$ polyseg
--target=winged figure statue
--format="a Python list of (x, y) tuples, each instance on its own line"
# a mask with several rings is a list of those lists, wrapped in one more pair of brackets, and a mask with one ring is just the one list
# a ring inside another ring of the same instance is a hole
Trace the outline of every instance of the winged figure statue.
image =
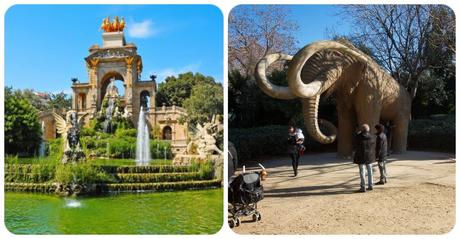
[(51, 112), (56, 122), (56, 127), (57, 131), (63, 139), (64, 143), (64, 154), (62, 158), (62, 163), (72, 162), (76, 162), (85, 159), (85, 156), (81, 148), (80, 143), (80, 129), (83, 125), (83, 118), (89, 113), (86, 113), (78, 117), (76, 110), (71, 110), (66, 113), (65, 119), (57, 113)]

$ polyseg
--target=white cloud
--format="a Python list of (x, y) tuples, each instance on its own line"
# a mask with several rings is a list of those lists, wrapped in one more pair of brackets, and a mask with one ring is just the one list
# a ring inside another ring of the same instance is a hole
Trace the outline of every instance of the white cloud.
[(166, 77), (171, 76), (177, 76), (180, 74), (188, 72), (197, 72), (201, 66), (201, 62), (197, 62), (195, 63), (189, 64), (185, 66), (176, 68), (167, 68), (149, 71), (149, 75), (153, 74), (157, 76), (157, 82), (162, 82)]
[(150, 20), (145, 20), (141, 22), (134, 22), (127, 23), (127, 25), (128, 35), (133, 38), (147, 38), (154, 35), (156, 31), (153, 27), (153, 22)]

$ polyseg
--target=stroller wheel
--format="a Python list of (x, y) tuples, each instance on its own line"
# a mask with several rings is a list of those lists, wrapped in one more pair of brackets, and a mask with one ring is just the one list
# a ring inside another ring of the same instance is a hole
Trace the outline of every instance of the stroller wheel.
[(230, 219), (228, 222), (230, 228), (234, 228), (236, 223), (237, 222), (233, 219)]
[(236, 218), (236, 225), (237, 227), (240, 226), (241, 222), (242, 221), (238, 218)]
[(257, 213), (253, 214), (253, 220), (254, 222), (262, 220), (260, 219), (262, 218), (260, 213), (259, 212), (255, 212)]

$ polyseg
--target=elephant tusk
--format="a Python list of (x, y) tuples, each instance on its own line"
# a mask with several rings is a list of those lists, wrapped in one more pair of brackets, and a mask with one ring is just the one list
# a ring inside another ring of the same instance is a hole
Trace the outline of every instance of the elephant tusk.
[(271, 54), (266, 56), (259, 61), (255, 69), (255, 75), (256, 81), (260, 89), (266, 94), (274, 98), (288, 100), (297, 98), (297, 96), (292, 93), (289, 87), (279, 86), (271, 83), (266, 77), (266, 71), (269, 65), (277, 61), (284, 60), (291, 60), (292, 56), (285, 54), (277, 53), (275, 54)]
[(310, 83), (306, 84), (302, 81), (301, 76), (301, 71), (308, 59), (318, 52), (325, 49), (330, 50), (335, 50), (343, 53), (356, 59), (360, 60), (364, 62), (368, 62), (369, 60), (367, 57), (359, 53), (340, 43), (333, 41), (319, 41), (308, 45), (303, 48), (293, 56), (288, 72), (288, 81), (289, 87), (293, 93), (299, 97), (305, 98), (309, 98), (322, 93), (323, 82), (316, 80)]

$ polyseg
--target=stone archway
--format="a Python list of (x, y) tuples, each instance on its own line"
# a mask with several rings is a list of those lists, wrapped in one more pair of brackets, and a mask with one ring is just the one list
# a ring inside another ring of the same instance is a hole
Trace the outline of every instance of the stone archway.
[(123, 82), (123, 86), (126, 90), (126, 84), (125, 84), (123, 76), (120, 73), (116, 72), (108, 72), (110, 73), (106, 73), (102, 78), (100, 82), (100, 87), (101, 97), (102, 99), (105, 95), (107, 88), (111, 81), (111, 79), (115, 79), (115, 81), (119, 81)]
[(162, 131), (162, 139), (165, 140), (172, 140), (172, 128), (169, 126), (165, 126)]
[[(112, 79), (114, 79), (117, 86), (117, 82), (122, 82), (122, 89), (120, 89), (119, 84), (117, 87), (119, 91), (126, 92), (126, 84), (124, 78), (120, 73), (113, 71), (114, 72), (109, 72), (104, 75), (101, 80), (99, 89), (100, 93), (98, 99), (98, 109), (100, 109), (102, 102), (107, 91), (107, 89)], [(122, 96), (124, 95), (119, 95)]]
[(78, 100), (77, 109), (82, 110), (86, 110), (87, 105), (86, 104), (86, 96), (88, 96), (84, 93), (79, 93), (78, 96)]
[(140, 102), (140, 107), (143, 107), (143, 109), (149, 111), (150, 107), (150, 92), (146, 90), (143, 90), (140, 94), (139, 100)]

